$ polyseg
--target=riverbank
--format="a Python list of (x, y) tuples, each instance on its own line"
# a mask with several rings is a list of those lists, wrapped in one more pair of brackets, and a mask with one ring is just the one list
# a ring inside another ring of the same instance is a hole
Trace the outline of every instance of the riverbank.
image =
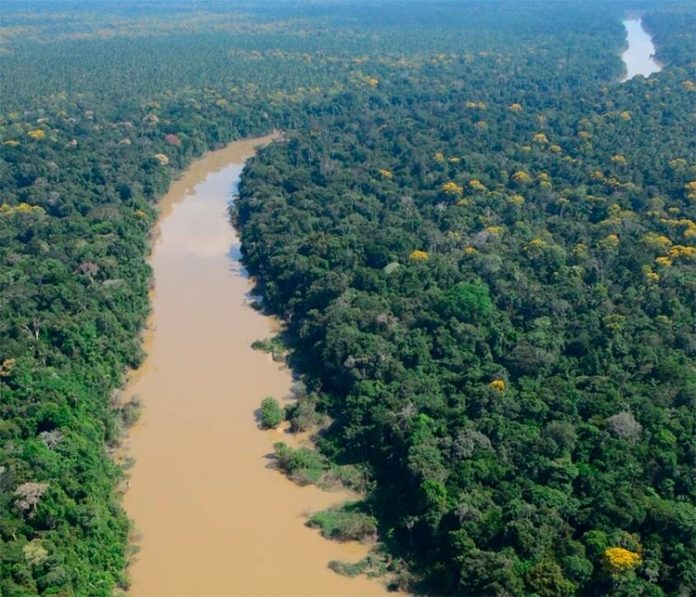
[(135, 460), (123, 505), (137, 526), (139, 551), (129, 570), (132, 595), (376, 595), (386, 593), (381, 584), (362, 578), (351, 579), (337, 575), (327, 568), (329, 560), (358, 560), (366, 555), (369, 547), (356, 543), (330, 543), (305, 526), (306, 514), (344, 501), (349, 494), (296, 486), (268, 465), (273, 442), (284, 438), (278, 431), (260, 432), (254, 414), (264, 396), (281, 397), (288, 393), (292, 381), (290, 372), (250, 346), (253, 341), (271, 335), (276, 322), (251, 308), (247, 298), (252, 286), (238, 259), (238, 240), (226, 214), (229, 201), (244, 164), (258, 146), (272, 141), (272, 136), (233, 143), (194, 162), (164, 197), (151, 262), (154, 272), (153, 313), (145, 340), (149, 358), (132, 376), (124, 395), (140, 395), (144, 415), (128, 436), (126, 450)]

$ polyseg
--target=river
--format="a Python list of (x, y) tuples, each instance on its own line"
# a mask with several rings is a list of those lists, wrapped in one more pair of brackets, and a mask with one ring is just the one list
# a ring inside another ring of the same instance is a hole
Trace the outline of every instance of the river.
[(651, 36), (644, 30), (641, 18), (627, 18), (623, 23), (627, 33), (627, 48), (622, 54), (622, 60), (625, 62), (626, 72), (623, 79), (625, 81), (632, 78), (637, 75), (641, 75), (647, 78), (650, 74), (661, 71), (661, 65), (654, 59), (655, 49)]
[(137, 527), (140, 551), (129, 569), (132, 596), (275, 595), (385, 595), (383, 584), (363, 578), (351, 579), (337, 575), (326, 567), (330, 559), (357, 560), (368, 553), (365, 544), (329, 542), (304, 525), (306, 512), (325, 508), (346, 499), (347, 494), (325, 492), (315, 487), (298, 487), (268, 465), (273, 442), (284, 438), (281, 431), (259, 431), (253, 413), (268, 394), (280, 398), (288, 393), (292, 375), (267, 356), (250, 348), (252, 341), (270, 336), (276, 323), (248, 306), (250, 281), (239, 261), (238, 239), (226, 212), (245, 160), (253, 154), (255, 146), (271, 141), (270, 137), (236, 142), (195, 162), (173, 186), (163, 200), (151, 259), (155, 280), (152, 302), (153, 311), (144, 342), (149, 355), (142, 367), (131, 376), (125, 396), (140, 395), (144, 413), (127, 438), (124, 450), (135, 459), (123, 505)]

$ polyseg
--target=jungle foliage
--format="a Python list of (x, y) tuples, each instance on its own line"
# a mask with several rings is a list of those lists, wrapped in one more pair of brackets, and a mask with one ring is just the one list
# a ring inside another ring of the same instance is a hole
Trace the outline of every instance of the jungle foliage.
[[(233, 8), (216, 2), (36, 2), (31, 4), (4, 2), (0, 66), (0, 132), (0, 594), (108, 595), (127, 586), (128, 522), (117, 499), (124, 472), (110, 457), (138, 407), (118, 395), (127, 368), (142, 362), (140, 335), (148, 310), (148, 237), (156, 217), (155, 202), (192, 158), (233, 139), (284, 128), (286, 140), (268, 147), (245, 169), (236, 214), (246, 263), (258, 280), (267, 307), (287, 320), (291, 362), (303, 376), (307, 394), (289, 413), (291, 425), (301, 431), (329, 414), (333, 422), (317, 439), (321, 453), (275, 446), (287, 471), (314, 482), (337, 470), (370, 470), (369, 494), (358, 513), (338, 510), (315, 519), (328, 535), (378, 528), (380, 540), (412, 569), (413, 589), (450, 594), (686, 594), (696, 586), (696, 152), (693, 8), (688, 3), (518, 2), (239, 2)], [(642, 9), (666, 68), (658, 74), (621, 83), (622, 14)]]

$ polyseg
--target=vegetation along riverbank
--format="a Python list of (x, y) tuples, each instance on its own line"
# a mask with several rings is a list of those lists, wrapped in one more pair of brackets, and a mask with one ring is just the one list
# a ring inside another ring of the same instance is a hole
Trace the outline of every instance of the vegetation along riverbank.
[[(150, 236), (157, 220), (157, 202), (193, 160), (234, 140), (286, 130), (284, 142), (268, 145), (246, 163), (233, 216), (240, 234), (242, 258), (269, 313), (285, 321), (282, 351), (305, 389), (286, 414), (292, 427), (321, 420), (314, 451), (277, 450), (276, 463), (304, 482), (337, 470), (357, 471), (366, 496), (344, 510), (313, 514), (312, 523), (328, 536), (376, 534), (406, 591), (455, 595), (687, 595), (696, 585), (696, 233), (695, 18), (692, 3), (676, 1), (543, 3), (522, 1), (270, 3), (248, 0), (234, 6), (205, 1), (156, 3), (8, 2), (3, 3), (0, 105), (0, 589), (3, 595), (108, 595), (128, 589), (129, 523), (118, 491), (128, 474), (111, 459), (133, 414), (121, 408), (127, 371), (143, 363), (142, 333), (151, 307)], [(626, 15), (639, 11), (663, 70), (621, 82)], [(199, 510), (174, 523), (195, 527)], [(331, 567), (349, 575), (361, 569), (337, 562)], [(204, 516), (232, 516), (234, 504)], [(234, 464), (214, 471), (232, 480)], [(253, 430), (270, 445), (275, 433)]]

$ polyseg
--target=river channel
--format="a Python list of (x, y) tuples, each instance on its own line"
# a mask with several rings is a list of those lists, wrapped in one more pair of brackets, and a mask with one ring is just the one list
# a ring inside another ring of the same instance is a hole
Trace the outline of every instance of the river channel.
[(326, 566), (331, 559), (356, 560), (367, 554), (367, 545), (329, 542), (304, 524), (306, 512), (319, 510), (346, 499), (347, 494), (324, 492), (315, 487), (299, 487), (268, 466), (273, 442), (284, 438), (281, 431), (260, 431), (253, 414), (266, 395), (281, 398), (289, 392), (291, 373), (249, 346), (254, 340), (269, 337), (277, 323), (249, 307), (250, 280), (239, 261), (238, 238), (229, 221), (227, 210), (244, 164), (257, 146), (272, 140), (268, 137), (234, 143), (195, 162), (163, 199), (151, 260), (154, 273), (153, 311), (145, 341), (148, 356), (143, 366), (132, 375), (125, 396), (140, 395), (143, 405), (143, 416), (131, 431), (124, 450), (135, 459), (123, 505), (137, 527), (139, 551), (129, 570), (132, 596), (275, 595), (378, 595), (387, 593), (382, 584), (363, 578), (350, 579), (334, 573)]
[(627, 49), (621, 54), (626, 68), (626, 72), (623, 79), (625, 81), (630, 79), (637, 75), (641, 75), (647, 77), (652, 74), (661, 70), (660, 64), (655, 60), (654, 55), (656, 50), (650, 35), (643, 27), (641, 18), (627, 18), (623, 23), (627, 33)]

